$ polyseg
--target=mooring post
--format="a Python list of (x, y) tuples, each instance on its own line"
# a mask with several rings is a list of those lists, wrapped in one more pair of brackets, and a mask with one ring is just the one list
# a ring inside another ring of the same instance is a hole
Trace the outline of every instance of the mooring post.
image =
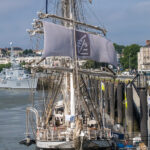
[(108, 84), (109, 83), (105, 82), (105, 91), (104, 95), (105, 99), (105, 113), (109, 114), (108, 113), (109, 107), (108, 104), (109, 106), (109, 101), (108, 88)]
[(134, 120), (133, 115), (133, 93), (131, 85), (130, 84), (127, 88), (127, 105), (126, 112), (126, 116), (127, 130), (130, 137), (132, 136), (133, 130), (133, 118)]
[(140, 124), (141, 138), (143, 143), (145, 143), (145, 145), (148, 145), (148, 133), (147, 122), (148, 118), (147, 111), (147, 105), (148, 107), (147, 102), (147, 90), (145, 89), (140, 89), (140, 102), (141, 108), (140, 106), (141, 112), (141, 120)]
[(118, 120), (117, 120), (119, 124), (123, 124), (123, 88), (122, 83), (119, 83), (117, 87), (117, 106)]
[(109, 83), (109, 93), (110, 107), (110, 116), (112, 120), (115, 120), (115, 103), (114, 90), (114, 83)]

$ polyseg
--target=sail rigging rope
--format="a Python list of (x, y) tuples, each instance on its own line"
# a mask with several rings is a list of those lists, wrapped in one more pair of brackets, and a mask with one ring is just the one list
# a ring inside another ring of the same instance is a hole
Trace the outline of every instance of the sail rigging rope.
[[(105, 28), (104, 24), (102, 24), (102, 22), (100, 20), (95, 11), (94, 11), (94, 9), (91, 8), (87, 2), (86, 5), (88, 7), (89, 10), (87, 10), (87, 8), (85, 7), (87, 14), (90, 14), (91, 15), (91, 12), (92, 14), (94, 16), (98, 24), (100, 24), (100, 26), (102, 26), (103, 28)], [(90, 10), (90, 11), (89, 11)], [(90, 13), (89, 13), (90, 12)]]

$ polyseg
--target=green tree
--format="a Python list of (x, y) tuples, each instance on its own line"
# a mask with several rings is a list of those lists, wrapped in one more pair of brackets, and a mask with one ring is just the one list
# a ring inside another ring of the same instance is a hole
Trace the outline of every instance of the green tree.
[(23, 52), (24, 55), (33, 54), (33, 50), (31, 49), (25, 49)]
[(95, 61), (91, 60), (87, 60), (87, 61), (83, 66), (83, 68), (87, 69), (94, 68), (95, 64)]
[(23, 66), (27, 64), (25, 63), (27, 62), (24, 61), (20, 62), (20, 64), (23, 68)]
[(9, 64), (0, 64), (0, 72), (1, 72), (3, 68), (10, 68), (11, 67), (11, 63), (7, 63)]
[(115, 49), (120, 55), (125, 47), (124, 45), (119, 45), (115, 43), (114, 44)]
[(125, 47), (123, 51), (123, 56), (120, 60), (121, 63), (124, 69), (130, 69), (128, 68), (133, 69), (137, 69), (137, 53), (139, 52), (140, 48), (140, 46), (136, 44), (131, 44), (133, 45), (127, 46)]
[(87, 61), (83, 66), (84, 69), (89, 69), (94, 68), (92, 69), (100, 68), (102, 65), (102, 67), (106, 67), (107, 66), (108, 68), (108, 64), (104, 63), (100, 63), (92, 60), (87, 60)]

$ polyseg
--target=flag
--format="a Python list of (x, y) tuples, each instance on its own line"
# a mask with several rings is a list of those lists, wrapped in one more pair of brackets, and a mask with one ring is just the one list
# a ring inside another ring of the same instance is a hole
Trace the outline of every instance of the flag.
[(104, 93), (105, 90), (105, 86), (103, 82), (101, 82), (101, 88)]
[[(111, 64), (115, 66), (117, 65), (116, 53), (114, 49), (113, 43), (100, 35), (98, 35), (90, 34), (86, 32), (76, 31), (76, 43), (77, 57), (81, 59), (90, 59), (99, 62)], [(45, 22), (44, 20), (43, 24), (44, 30), (44, 46), (43, 57), (54, 56), (68, 56), (73, 58), (75, 56), (75, 52), (74, 48), (75, 46), (73, 40), (74, 42), (74, 34), (73, 29), (68, 28), (63, 26), (54, 24), (55, 23)]]
[(125, 92), (125, 107), (127, 110), (128, 106), (127, 101), (126, 90)]

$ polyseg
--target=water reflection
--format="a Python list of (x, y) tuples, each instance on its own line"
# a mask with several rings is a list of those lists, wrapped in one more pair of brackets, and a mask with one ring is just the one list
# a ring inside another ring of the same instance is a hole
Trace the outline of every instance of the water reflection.
[[(24, 138), (25, 128), (25, 119), (26, 115), (25, 110), (26, 112), (26, 107), (31, 104), (31, 92), (28, 90), (12, 90), (9, 89), (5, 90), (0, 90), (0, 150), (35, 150), (35, 146), (27, 147), (23, 145), (18, 144), (18, 142)], [(36, 99), (41, 99), (41, 93), (40, 91), (35, 94)]]

